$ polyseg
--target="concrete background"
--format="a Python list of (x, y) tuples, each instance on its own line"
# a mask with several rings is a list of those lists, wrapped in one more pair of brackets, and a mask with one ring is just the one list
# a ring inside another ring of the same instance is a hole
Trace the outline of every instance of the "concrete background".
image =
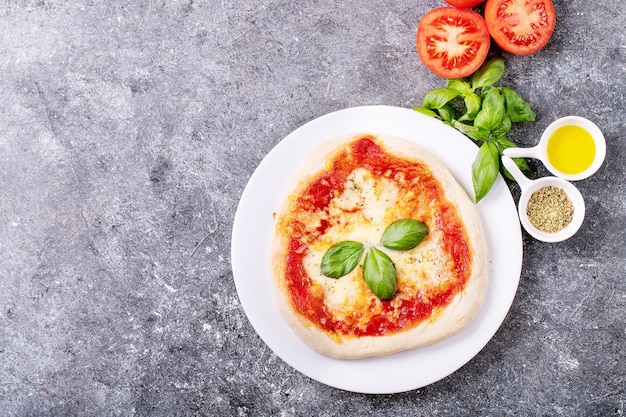
[[(303, 123), (329, 112), (357, 105), (382, 104), (409, 107), (419, 104), (425, 92), (444, 83), (421, 65), (414, 47), (414, 33), (421, 15), (444, 1), (319, 1), (285, 0), (94, 1), (0, 0), (0, 416), (228, 416), (232, 415), (535, 416), (623, 416), (626, 402), (626, 250), (625, 154), (626, 8), (614, 0), (555, 0), (558, 24), (549, 46), (535, 55), (520, 58), (503, 53), (508, 68), (501, 84), (518, 90), (538, 112), (536, 123), (516, 127), (509, 137), (525, 147), (535, 144), (542, 130), (555, 118), (577, 113), (598, 123), (607, 138), (607, 161), (594, 177), (577, 183), (586, 199), (588, 216), (580, 232), (565, 243), (545, 244), (524, 235), (524, 261), (519, 289), (511, 310), (497, 334), (471, 362), (442, 381), (415, 391), (393, 395), (364, 395), (341, 391), (308, 379), (276, 357), (253, 331), (238, 301), (230, 264), (230, 236), (237, 203), (251, 173), (274, 145)], [(546, 175), (545, 169), (533, 161), (534, 176)], [(516, 200), (520, 192), (515, 184), (509, 184)]]

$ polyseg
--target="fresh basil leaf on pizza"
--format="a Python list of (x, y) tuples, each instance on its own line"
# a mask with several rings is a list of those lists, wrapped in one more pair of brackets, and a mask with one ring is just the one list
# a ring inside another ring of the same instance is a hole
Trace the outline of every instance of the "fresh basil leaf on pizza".
[(353, 134), (327, 141), (309, 155), (293, 179), (280, 208), (275, 214), (275, 233), (272, 248), (272, 273), (278, 310), (296, 334), (313, 349), (331, 357), (351, 359), (385, 355), (430, 344), (457, 333), (470, 323), (482, 306), (487, 286), (486, 246), (476, 206), (446, 167), (433, 155), (411, 141), (383, 135)]

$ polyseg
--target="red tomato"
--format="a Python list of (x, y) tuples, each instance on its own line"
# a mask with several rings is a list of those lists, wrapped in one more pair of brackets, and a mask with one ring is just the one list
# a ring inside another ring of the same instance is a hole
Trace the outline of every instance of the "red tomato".
[(476, 6), (479, 4), (484, 2), (486, 0), (445, 0), (447, 3), (453, 6), (461, 8), (468, 8)]
[(516, 55), (527, 55), (538, 51), (547, 44), (554, 30), (556, 23), (555, 9), (551, 0), (487, 0), (484, 13), (489, 31), (494, 40), (503, 50)]
[(437, 75), (446, 78), (460, 78), (470, 75), (478, 69), (486, 58), (490, 45), (490, 38), (486, 23), (482, 16), (471, 10), (452, 7), (440, 7), (432, 10), (422, 17), (419, 23), (416, 38), (416, 42), (419, 56), (425, 66)]

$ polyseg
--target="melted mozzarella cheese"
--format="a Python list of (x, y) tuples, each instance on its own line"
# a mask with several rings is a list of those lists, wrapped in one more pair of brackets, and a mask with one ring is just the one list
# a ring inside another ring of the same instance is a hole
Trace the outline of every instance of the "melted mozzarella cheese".
[[(411, 199), (399, 199), (400, 189), (396, 183), (385, 178), (374, 178), (369, 171), (359, 168), (350, 174), (346, 181), (343, 193), (333, 199), (326, 212), (318, 212), (308, 217), (307, 221), (310, 228), (315, 229), (325, 220), (331, 222), (323, 235), (312, 241), (302, 264), (310, 277), (323, 289), (325, 302), (328, 307), (338, 318), (366, 310), (372, 303), (379, 304), (380, 302), (364, 283), (361, 266), (363, 259), (355, 269), (345, 276), (335, 279), (325, 277), (321, 272), (321, 260), (326, 251), (333, 245), (342, 241), (351, 240), (365, 244), (364, 257), (369, 247), (377, 246), (391, 257), (396, 267), (398, 279), (398, 288), (403, 286), (412, 288), (426, 296), (437, 288), (447, 276), (446, 267), (448, 258), (438, 243), (440, 238), (435, 231), (429, 231), (429, 236), (415, 248), (407, 251), (388, 250), (379, 246), (380, 239), (386, 227), (394, 221), (403, 217), (402, 213), (406, 212)], [(403, 296), (410, 297), (414, 296), (414, 292)], [(395, 302), (400, 303), (400, 298), (396, 297)]]
[(344, 186), (344, 192), (335, 199), (334, 203), (331, 207), (331, 215), (339, 211), (348, 212), (358, 211), (366, 222), (377, 223), (383, 221), (387, 211), (395, 205), (398, 199), (398, 187), (392, 182), (386, 179), (375, 179), (370, 172), (360, 167), (349, 175)]
[(445, 281), (448, 273), (446, 270), (448, 256), (444, 252), (438, 243), (434, 230), (431, 235), (423, 241), (415, 248), (409, 251), (393, 251), (390, 255), (394, 261), (396, 267), (398, 280), (399, 285), (407, 284), (415, 288), (421, 293), (426, 295), (435, 289)]

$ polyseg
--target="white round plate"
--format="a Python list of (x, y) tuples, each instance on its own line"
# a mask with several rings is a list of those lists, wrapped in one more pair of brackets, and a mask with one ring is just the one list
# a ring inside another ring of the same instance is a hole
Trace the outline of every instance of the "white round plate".
[(475, 356), (491, 339), (502, 323), (513, 301), (519, 281), (522, 262), (522, 235), (515, 203), (504, 181), (500, 176), (486, 197), (477, 205), (486, 237), (488, 251), (489, 285), (484, 306), (473, 322), (461, 332), (440, 342), (424, 347), (387, 356), (355, 360), (339, 360), (324, 356), (312, 350), (294, 334), (280, 315), (275, 305), (270, 270), (270, 245), (274, 229), (273, 213), (277, 210), (289, 182), (305, 156), (324, 141), (352, 132), (392, 135), (416, 142), (442, 160), (472, 198), (471, 165), (478, 147), (461, 133), (437, 120), (408, 109), (386, 106), (365, 106), (342, 110), (325, 115), (307, 123), (290, 134), (268, 153), (251, 177), (242, 195), (234, 220), (231, 247), (231, 260), (236, 288), (246, 315), (262, 340), (284, 361), (302, 373), (324, 384), (348, 391), (377, 394), (405, 392), (431, 384), (453, 373)]

